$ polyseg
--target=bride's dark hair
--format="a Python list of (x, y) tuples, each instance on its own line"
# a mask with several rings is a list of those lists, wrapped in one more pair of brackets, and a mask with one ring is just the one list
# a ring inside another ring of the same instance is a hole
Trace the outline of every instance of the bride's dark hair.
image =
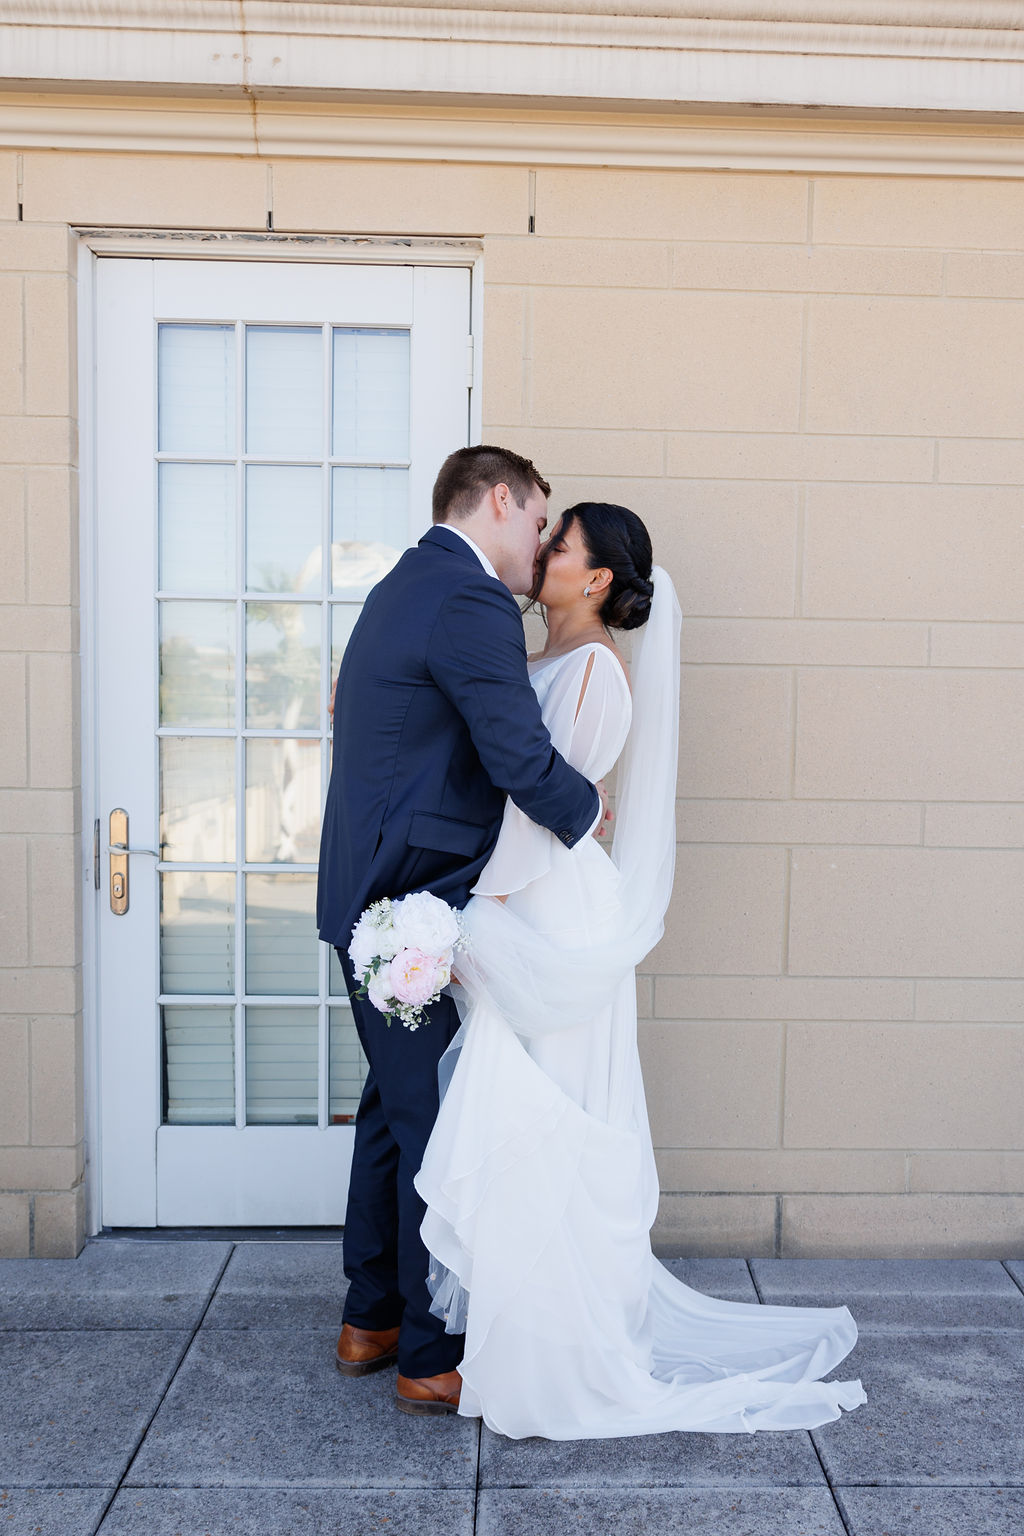
[[(605, 567), (611, 571), (613, 579), (606, 593), (599, 615), (602, 624), (611, 629), (630, 630), (641, 626), (647, 621), (654, 589), (651, 577), (653, 554), (649, 533), (639, 516), (630, 509), (615, 504), (583, 502), (566, 509), (561, 515), (561, 532), (566, 533), (573, 522), (577, 523), (588, 555), (594, 567)], [(543, 580), (543, 565), (531, 598), (535, 601)]]

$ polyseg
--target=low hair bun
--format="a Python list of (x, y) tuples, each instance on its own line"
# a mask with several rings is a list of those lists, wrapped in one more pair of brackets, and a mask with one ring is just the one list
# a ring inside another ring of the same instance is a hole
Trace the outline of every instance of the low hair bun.
[(639, 627), (648, 620), (654, 584), (639, 577), (629, 589), (623, 591), (619, 596), (610, 615), (606, 618), (602, 610), (602, 618), (608, 627), (629, 630)]

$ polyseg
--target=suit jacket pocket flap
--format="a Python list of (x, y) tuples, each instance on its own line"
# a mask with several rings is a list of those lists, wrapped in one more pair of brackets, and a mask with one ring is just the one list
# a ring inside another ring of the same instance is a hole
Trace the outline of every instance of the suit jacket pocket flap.
[(408, 840), (410, 846), (446, 852), (473, 858), (477, 856), (486, 844), (489, 828), (433, 813), (419, 812), (412, 815)]

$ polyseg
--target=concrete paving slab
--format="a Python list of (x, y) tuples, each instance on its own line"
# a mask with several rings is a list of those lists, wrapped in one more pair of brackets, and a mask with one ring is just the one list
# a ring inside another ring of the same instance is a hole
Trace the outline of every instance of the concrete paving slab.
[(386, 1532), (388, 1536), (473, 1536), (474, 1493), (470, 1491), (307, 1489), (125, 1489), (120, 1490), (98, 1536), (241, 1536), (364, 1536), (371, 1532)]
[(200, 1330), (153, 1422), (125, 1483), (132, 1487), (251, 1487), (474, 1488), (478, 1442), (478, 1423), (455, 1416), (423, 1419), (400, 1413), (394, 1405), (395, 1371), (388, 1370), (363, 1378), (343, 1378), (334, 1367), (335, 1332), (293, 1329)]
[(92, 1488), (41, 1489), (37, 1488), (0, 1489), (0, 1530), (13, 1536), (29, 1536), (93, 1536), (114, 1489)]
[(0, 1464), (5, 1485), (25, 1488), (116, 1487), (188, 1343), (188, 1332), (150, 1331), (12, 1332), (0, 1335)]
[(1013, 1331), (913, 1333), (901, 1337), (880, 1333), (864, 1335), (840, 1368), (844, 1375), (862, 1377), (868, 1401), (851, 1415), (810, 1431), (833, 1485), (924, 1486), (1024, 1486), (1024, 1396), (1020, 1393), (1024, 1371), (1024, 1336)]
[(266, 1327), (333, 1328), (336, 1336), (341, 1330), (344, 1295), (349, 1287), (342, 1268), (342, 1248), (340, 1243), (247, 1242), (236, 1245), (204, 1321), (204, 1327), (241, 1329)]
[(751, 1268), (763, 1301), (775, 1305), (849, 1306), (860, 1330), (889, 1329), (999, 1328), (1024, 1330), (1024, 1296), (998, 1260), (907, 1260), (751, 1259)]
[(922, 1536), (1017, 1536), (1024, 1527), (1024, 1491), (1012, 1489), (915, 1488), (841, 1488), (836, 1490), (837, 1499), (845, 1516), (849, 1536)]
[(673, 1487), (812, 1486), (826, 1484), (807, 1431), (791, 1431), (749, 1435), (678, 1433), (597, 1440), (551, 1441), (539, 1438), (512, 1440), (484, 1428), (481, 1435), (480, 1488), (642, 1488)]
[(766, 1489), (721, 1489), (642, 1491), (602, 1491), (555, 1488), (548, 1490), (490, 1490), (480, 1493), (476, 1536), (566, 1536), (571, 1532), (589, 1536), (743, 1536), (844, 1536), (843, 1526), (828, 1489), (782, 1488)]
[(720, 1299), (756, 1303), (758, 1298), (746, 1260), (733, 1258), (662, 1258), (661, 1261), (670, 1272), (688, 1286), (706, 1295)]
[(76, 1260), (5, 1260), (0, 1266), (0, 1329), (192, 1329), (201, 1315), (232, 1246), (228, 1243), (169, 1243), (98, 1238), (88, 1242)]

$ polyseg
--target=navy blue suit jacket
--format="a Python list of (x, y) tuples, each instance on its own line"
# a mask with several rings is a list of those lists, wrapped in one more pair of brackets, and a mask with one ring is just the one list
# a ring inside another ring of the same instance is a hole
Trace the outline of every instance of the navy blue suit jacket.
[(486, 574), (473, 549), (443, 525), (435, 525), (370, 592), (341, 661), (335, 704), (333, 763), (323, 822), (318, 880), (317, 919), (320, 939), (345, 948), (361, 911), (373, 900), (427, 889), (460, 908), (496, 843), (507, 793), (526, 814), (571, 846), (590, 830), (600, 807), (595, 788), (554, 750), (529, 679), (519, 606), (502, 582)]

